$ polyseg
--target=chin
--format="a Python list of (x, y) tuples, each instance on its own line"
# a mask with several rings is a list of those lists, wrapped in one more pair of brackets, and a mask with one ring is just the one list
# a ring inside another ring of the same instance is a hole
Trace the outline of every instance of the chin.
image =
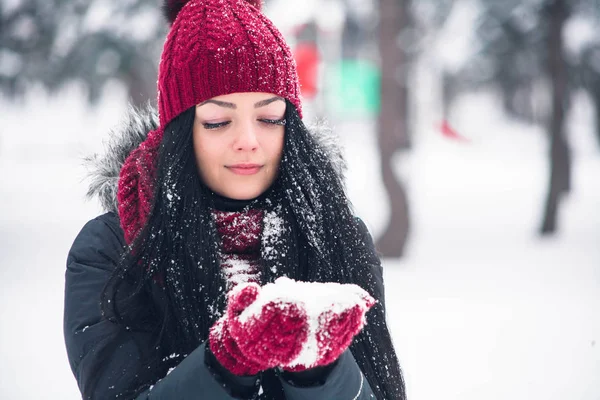
[(265, 192), (265, 190), (257, 189), (252, 189), (248, 188), (247, 190), (239, 190), (241, 189), (236, 190), (226, 191), (224, 196), (235, 200), (249, 200), (254, 199), (258, 197)]

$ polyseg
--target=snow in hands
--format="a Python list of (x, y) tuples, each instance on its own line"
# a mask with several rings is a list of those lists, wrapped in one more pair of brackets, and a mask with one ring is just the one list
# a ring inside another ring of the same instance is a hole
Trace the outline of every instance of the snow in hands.
[[(253, 283), (238, 285), (230, 294), (230, 299), (245, 297), (243, 309), (233, 309), (229, 316), (238, 322), (233, 324), (232, 334), (243, 351), (256, 345), (258, 338), (253, 338), (249, 331), (264, 332), (258, 326), (264, 327), (265, 320), (272, 320), (272, 314), (287, 314), (276, 320), (282, 322), (282, 326), (269, 334), (271, 342), (268, 347), (276, 354), (279, 346), (287, 346), (286, 359), (279, 360), (279, 365), (287, 370), (298, 371), (321, 365), (326, 365), (336, 360), (351, 343), (353, 338), (363, 327), (366, 321), (366, 312), (375, 304), (375, 300), (363, 289), (353, 284), (306, 282), (295, 281), (286, 277), (281, 277), (274, 282), (261, 287)], [(293, 327), (285, 326), (286, 322), (292, 324), (298, 332), (295, 337), (294, 351), (290, 352), (289, 343), (284, 344), (290, 338), (286, 333)], [(247, 355), (251, 358), (264, 356), (248, 350)], [(277, 336), (278, 331), (282, 333), (281, 337)]]

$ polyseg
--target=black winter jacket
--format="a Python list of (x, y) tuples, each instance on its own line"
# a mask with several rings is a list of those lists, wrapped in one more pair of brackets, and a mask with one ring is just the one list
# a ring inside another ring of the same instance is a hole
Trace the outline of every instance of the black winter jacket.
[[(119, 259), (125, 244), (118, 218), (114, 213), (107, 213), (92, 220), (85, 225), (75, 240), (68, 256), (67, 263), (65, 293), (64, 334), (71, 368), (82, 391), (90, 381), (90, 366), (94, 363), (98, 348), (119, 330), (116, 325), (102, 318), (100, 310), (100, 295)], [(136, 399), (188, 399), (225, 400), (236, 399), (230, 394), (229, 385), (255, 386), (255, 379), (235, 377), (219, 374), (205, 361), (205, 344), (202, 344), (165, 377), (161, 379), (150, 389), (139, 395)], [(285, 399), (293, 400), (346, 399), (374, 399), (370, 386), (348, 349), (338, 360), (322, 384), (308, 387), (297, 387), (282, 377), (278, 377), (271, 371), (264, 374), (262, 385), (281, 386), (275, 390), (283, 391)], [(137, 344), (145, 342), (144, 333), (128, 332), (129, 336), (124, 338), (108, 359), (108, 365), (104, 368), (95, 392), (95, 399), (115, 399), (129, 384), (140, 362), (140, 350)], [(377, 284), (382, 285), (380, 266), (376, 266)], [(365, 225), (361, 224), (367, 236)], [(376, 299), (382, 302), (383, 298)]]

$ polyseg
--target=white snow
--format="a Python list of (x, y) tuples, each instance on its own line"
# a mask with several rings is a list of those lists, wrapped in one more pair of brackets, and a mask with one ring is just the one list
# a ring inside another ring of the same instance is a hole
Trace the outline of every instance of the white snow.
[[(262, 256), (265, 259), (271, 259), (278, 255), (279, 252), (285, 252), (285, 250), (274, 246), (278, 239), (284, 231), (284, 222), (280, 215), (281, 211), (281, 207), (279, 206), (274, 210), (265, 212), (263, 219), (263, 228), (261, 240), (262, 248)], [(276, 267), (274, 265), (271, 269), (275, 269), (273, 272), (276, 272)]]
[[(469, 143), (451, 142), (433, 129), (439, 117), (432, 111), (419, 121), (417, 139), (412, 153), (398, 156), (397, 173), (405, 179), (409, 195), (412, 229), (406, 258), (401, 261), (384, 260), (388, 321), (406, 379), (409, 399), (514, 399), (565, 399), (591, 400), (600, 398), (600, 214), (597, 209), (600, 202), (600, 155), (595, 141), (590, 113), (582, 114), (583, 99), (578, 95), (569, 127), (573, 151), (573, 190), (561, 207), (559, 218), (559, 235), (541, 240), (536, 234), (541, 218), (547, 183), (546, 141), (542, 130), (517, 124), (499, 116), (490, 97), (484, 94), (465, 98), (451, 121), (461, 133), (473, 140)], [(350, 159), (349, 190), (358, 211), (376, 236), (383, 231), (388, 209), (380, 179), (368, 178), (378, 175), (372, 125), (356, 122), (338, 126)]]
[(228, 290), (241, 283), (250, 282), (256, 282), (260, 281), (260, 274), (250, 262), (239, 257), (239, 255), (233, 254), (229, 254), (225, 256), (221, 255), (221, 265), (222, 269), (221, 272), (227, 283)]
[[(545, 133), (540, 129), (516, 124), (494, 111), (500, 107), (487, 95), (468, 96), (456, 108), (450, 123), (472, 142), (458, 143), (446, 140), (433, 128), (439, 121), (439, 102), (429, 94), (436, 93), (435, 86), (423, 90), (424, 85), (433, 82), (420, 75), (411, 88), (419, 92), (415, 149), (409, 154), (398, 156), (397, 174), (405, 178), (411, 207), (412, 229), (406, 258), (401, 261), (384, 260), (388, 321), (406, 378), (409, 400), (531, 400), (597, 400), (600, 396), (600, 218), (600, 156), (594, 135), (592, 109), (578, 96), (568, 125), (573, 147), (573, 190), (561, 207), (558, 236), (541, 240), (535, 235), (540, 219), (547, 178)], [(36, 89), (21, 104), (0, 98), (0, 342), (0, 398), (15, 400), (37, 398), (69, 400), (81, 398), (68, 364), (62, 335), (62, 315), (65, 262), (69, 246), (85, 222), (99, 214), (98, 204), (83, 201), (86, 188), (80, 157), (100, 148), (104, 136), (126, 111), (122, 88), (110, 86), (98, 108), (91, 110), (84, 106), (84, 94), (75, 85), (52, 100)], [(384, 230), (389, 213), (380, 178), (373, 125), (367, 121), (347, 121), (334, 124), (344, 143), (349, 164), (348, 190), (358, 213), (376, 236)]]
[(225, 261), (222, 262), (222, 268), (224, 268), (224, 274), (231, 274), (248, 273), (252, 268), (249, 261), (242, 259), (237, 255), (233, 254), (228, 256), (230, 257)]
[[(356, 285), (332, 283), (300, 282), (285, 277), (281, 277), (261, 288), (258, 298), (240, 314), (239, 318), (242, 323), (246, 323), (252, 318), (259, 316), (264, 307), (269, 304), (283, 307), (287, 304), (295, 304), (301, 306), (306, 313), (309, 327), (307, 341), (304, 345), (300, 354), (291, 362), (289, 366), (301, 365), (306, 366), (314, 365), (318, 358), (318, 351), (317, 334), (322, 324), (327, 321), (323, 317), (327, 311), (338, 315), (359, 304), (364, 309), (366, 309), (366, 299), (371, 299), (368, 293)], [(247, 285), (238, 285), (234, 291), (242, 290)]]

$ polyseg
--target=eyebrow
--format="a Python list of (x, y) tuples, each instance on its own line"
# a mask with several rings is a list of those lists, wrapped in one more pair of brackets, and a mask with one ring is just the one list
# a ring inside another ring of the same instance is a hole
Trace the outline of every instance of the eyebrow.
[(281, 101), (285, 102), (284, 99), (278, 96), (272, 98), (260, 101), (254, 104), (254, 108), (258, 108), (263, 107), (276, 101)]
[[(209, 99), (199, 104), (197, 107), (199, 107), (205, 104), (211, 103), (226, 108), (237, 109), (237, 105), (233, 103), (220, 101), (219, 100)], [(281, 97), (277, 96), (268, 99), (262, 100), (254, 104), (254, 108), (260, 108), (279, 100), (280, 102), (285, 100)]]

